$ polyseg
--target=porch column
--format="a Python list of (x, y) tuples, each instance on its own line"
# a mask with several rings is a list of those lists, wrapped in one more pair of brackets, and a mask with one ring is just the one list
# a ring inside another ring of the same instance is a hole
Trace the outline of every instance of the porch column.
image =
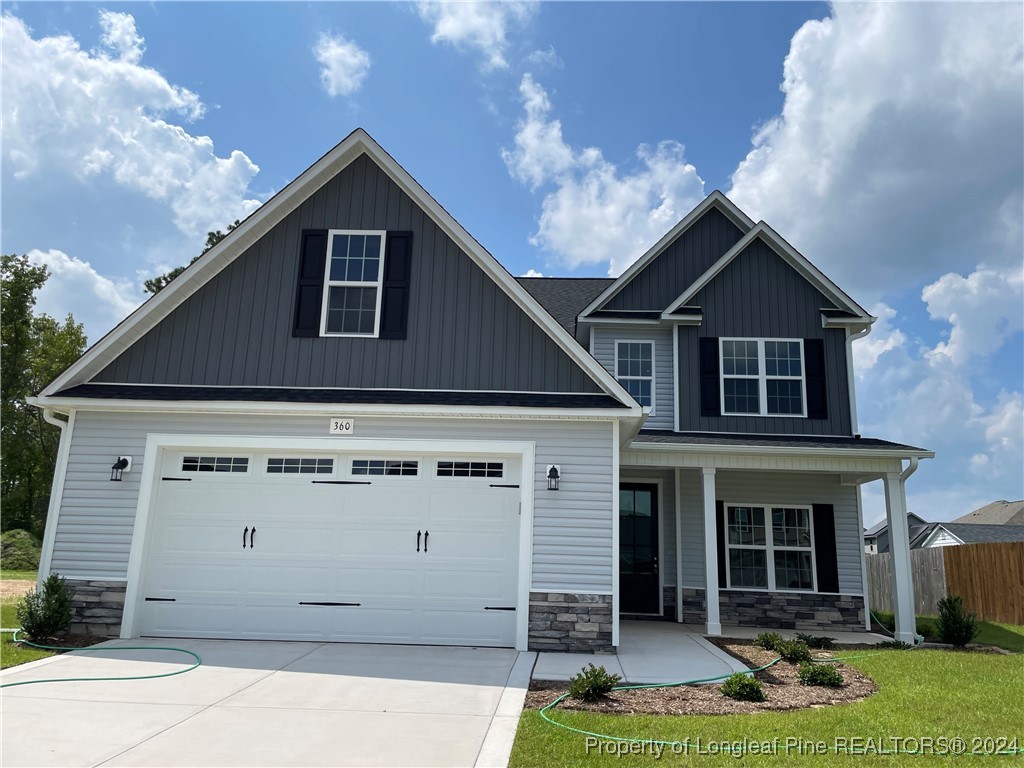
[(893, 579), (892, 583), (893, 603), (895, 619), (895, 636), (897, 640), (908, 643), (914, 643), (916, 635), (913, 586), (910, 553), (909, 530), (907, 516), (905, 486), (900, 473), (893, 472), (885, 474), (884, 485)]
[(721, 635), (719, 604), (717, 528), (715, 468), (703, 467), (702, 474), (705, 559), (705, 574), (706, 630), (708, 635)]

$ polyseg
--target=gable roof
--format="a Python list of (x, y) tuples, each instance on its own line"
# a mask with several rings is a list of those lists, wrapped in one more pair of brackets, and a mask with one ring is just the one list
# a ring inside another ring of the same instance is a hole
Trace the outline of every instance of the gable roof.
[(166, 287), (151, 298), (92, 346), (74, 363), (58, 375), (38, 396), (42, 400), (68, 387), (85, 383), (159, 323), (201, 287), (242, 254), (320, 187), (359, 157), (366, 154), (407, 194), (411, 197), (460, 248), (589, 376), (606, 392), (639, 414), (640, 409), (625, 390), (515, 279), (482, 245), (478, 242), (364, 130), (359, 127), (248, 217), (224, 239), (202, 256)]
[(759, 239), (769, 246), (774, 252), (825, 296), (835, 303), (838, 308), (851, 314), (842, 322), (869, 325), (876, 320), (870, 314), (764, 222), (760, 221), (724, 255), (680, 295), (663, 313), (664, 317), (689, 304), (703, 288), (713, 280), (755, 240)]
[[(876, 537), (887, 530), (888, 522), (886, 518), (883, 519), (870, 528), (864, 531), (864, 536), (868, 538)], [(930, 525), (924, 519), (912, 512), (907, 512), (908, 524), (912, 526)], [(916, 523), (912, 521), (917, 521)]]
[(552, 316), (557, 322), (571, 334), (575, 335), (576, 331), (577, 317), (585, 306), (611, 284), (616, 281), (612, 278), (579, 278), (519, 277), (518, 281)]
[(1024, 500), (1011, 501), (999, 500), (986, 505), (953, 520), (952, 523), (968, 523), (1006, 525), (1024, 525)]
[(743, 232), (748, 232), (754, 225), (752, 220), (719, 190), (715, 190), (685, 216), (655, 244), (631, 265), (603, 291), (580, 312), (580, 316), (587, 316), (599, 309), (621, 290), (637, 275), (703, 216), (710, 208), (715, 207)]
[(948, 522), (950, 523), (933, 523), (926, 535), (920, 537), (922, 546), (933, 540), (943, 530), (964, 544), (979, 543), (991, 543), (1024, 541), (1024, 525), (978, 524)]

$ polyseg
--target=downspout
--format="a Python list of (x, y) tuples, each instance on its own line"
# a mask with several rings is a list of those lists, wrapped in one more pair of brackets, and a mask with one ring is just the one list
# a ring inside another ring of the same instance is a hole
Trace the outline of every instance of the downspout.
[(39, 569), (37, 576), (37, 590), (41, 589), (42, 583), (49, 574), (60, 509), (67, 455), (68, 429), (70, 422), (59, 419), (55, 417), (53, 409), (44, 407), (41, 412), (44, 421), (59, 428), (60, 432), (56, 462), (50, 496)]
[[(902, 471), (899, 477), (900, 487), (900, 492), (904, 501), (905, 512), (909, 514), (909, 506), (906, 502), (906, 491), (905, 484), (907, 479), (915, 473), (919, 465), (919, 458), (912, 455), (909, 459), (909, 463), (906, 469)], [(917, 633), (915, 628), (915, 645), (920, 645), (924, 640), (923, 636)], [(909, 534), (909, 521), (908, 523), (908, 536)], [(915, 619), (915, 626), (916, 628), (916, 617)]]
[(900, 482), (903, 483), (916, 471), (919, 465), (919, 461), (918, 457), (910, 457), (908, 466), (900, 475)]
[(847, 331), (847, 363), (849, 395), (851, 422), (851, 430), (854, 435), (859, 431), (857, 408), (852, 345), (854, 341), (864, 337), (870, 333), (871, 329), (870, 324), (860, 331), (851, 334)]

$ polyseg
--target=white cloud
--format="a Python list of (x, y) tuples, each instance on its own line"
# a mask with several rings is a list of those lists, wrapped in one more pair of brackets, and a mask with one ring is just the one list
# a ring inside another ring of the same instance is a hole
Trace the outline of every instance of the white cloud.
[(54, 249), (44, 251), (34, 248), (27, 255), (31, 264), (46, 266), (50, 274), (48, 280), (37, 295), (36, 310), (63, 320), (70, 311), (77, 321), (84, 324), (86, 335), (92, 344), (141, 304), (145, 296), (134, 281), (108, 278), (98, 273), (89, 263)]
[(369, 72), (371, 63), (369, 54), (353, 42), (340, 35), (322, 34), (312, 52), (321, 66), (320, 75), (321, 83), (329, 96), (348, 96), (358, 91)]
[(246, 196), (248, 185), (259, 169), (243, 152), (236, 150), (224, 158), (217, 155), (210, 137), (193, 135), (172, 120), (193, 121), (203, 117), (204, 107), (196, 93), (170, 83), (161, 73), (140, 64), (144, 46), (131, 15), (103, 12), (101, 18), (103, 52), (85, 52), (70, 35), (34, 38), (22, 20), (5, 13), (0, 24), (0, 39), (4, 52), (0, 65), (4, 87), (2, 114), (3, 152), (16, 182), (25, 182), (36, 175), (53, 179), (68, 175), (83, 181), (102, 175), (127, 189), (168, 205), (177, 228), (189, 236), (200, 236), (254, 210), (260, 202)]
[(1006, 273), (982, 267), (966, 277), (951, 272), (923, 289), (922, 297), (932, 318), (947, 321), (952, 325), (948, 341), (939, 343), (930, 354), (946, 356), (956, 365), (962, 365), (971, 359), (988, 357), (999, 349), (1011, 336), (1024, 328), (1024, 273), (1019, 267)]
[(505, 69), (509, 66), (506, 57), (508, 45), (507, 34), (511, 27), (524, 24), (536, 13), (537, 3), (532, 1), (502, 2), (478, 2), (474, 0), (458, 2), (418, 2), (417, 8), (421, 18), (433, 26), (432, 43), (447, 43), (458, 49), (475, 49), (483, 55), (483, 70)]
[(101, 37), (101, 45), (116, 55), (116, 58), (131, 64), (138, 64), (141, 60), (145, 48), (143, 39), (137, 32), (134, 17), (125, 13), (120, 13), (103, 10), (100, 14), (100, 24), (103, 31)]
[(1019, 261), (1021, 250), (1021, 173), (1024, 145), (1020, 140), (1024, 116), (1020, 4), (835, 3), (830, 19), (808, 22), (794, 35), (784, 68), (782, 112), (755, 135), (753, 148), (735, 171), (730, 196), (754, 218), (766, 220), (841, 285), (873, 302), (883, 289), (907, 289), (952, 270), (962, 270), (966, 258), (996, 269)]
[(536, 50), (531, 53), (525, 58), (525, 62), (535, 70), (560, 69), (564, 67), (564, 64), (553, 46), (549, 46), (546, 50)]
[(544, 277), (543, 273), (531, 268), (521, 277), (534, 278)]
[(854, 366), (857, 376), (861, 378), (876, 365), (882, 355), (902, 347), (906, 341), (906, 336), (901, 330), (893, 327), (892, 322), (897, 315), (896, 310), (883, 303), (879, 303), (869, 310), (878, 320), (874, 325), (870, 334), (856, 341), (853, 346), (854, 358)]
[(619, 274), (703, 198), (703, 183), (693, 166), (685, 161), (683, 145), (673, 141), (663, 141), (653, 148), (642, 144), (635, 152), (640, 166), (631, 172), (622, 170), (604, 158), (599, 148), (574, 149), (563, 138), (561, 121), (551, 118), (552, 106), (546, 91), (527, 73), (520, 83), (520, 96), (526, 116), (518, 123), (514, 149), (501, 152), (511, 175), (535, 189), (543, 185), (554, 185), (544, 196), (538, 230), (530, 242), (558, 255), (572, 269), (584, 264), (607, 264), (609, 274)]

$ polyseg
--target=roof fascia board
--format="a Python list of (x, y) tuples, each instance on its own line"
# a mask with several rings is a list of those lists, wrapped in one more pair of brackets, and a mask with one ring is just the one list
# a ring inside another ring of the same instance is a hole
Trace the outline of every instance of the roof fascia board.
[(742, 446), (681, 444), (634, 442), (630, 447), (630, 451), (663, 451), (694, 454), (709, 453), (714, 454), (791, 456), (850, 457), (887, 459), (918, 458), (933, 458), (936, 454), (932, 451), (841, 448), (822, 448), (775, 446)]
[(653, 246), (631, 265), (589, 305), (580, 314), (580, 320), (604, 305), (676, 239), (684, 233), (712, 207), (716, 207), (742, 231), (746, 232), (754, 227), (754, 222), (719, 190), (715, 190), (685, 216)]
[(679, 296), (664, 312), (671, 313), (688, 303), (757, 238), (761, 239), (802, 276), (842, 308), (854, 313), (858, 317), (849, 319), (845, 324), (855, 321), (861, 325), (873, 323), (876, 319), (837, 286), (810, 262), (783, 239), (762, 220), (756, 225), (713, 265)]
[(556, 344), (608, 394), (630, 407), (634, 417), (641, 417), (640, 408), (611, 374), (583, 349), (579, 344), (470, 234), (363, 129), (358, 128), (250, 216), (229, 235), (165, 288), (131, 314), (44, 389), (40, 394), (53, 395), (77, 377), (96, 373), (154, 326), (206, 282), (223, 269), (281, 220), (316, 189), (364, 153), (376, 162), (403, 191), (428, 212), (441, 229), (539, 325)]
[(329, 416), (341, 413), (354, 416), (451, 417), (559, 419), (564, 420), (639, 420), (639, 416), (624, 408), (548, 408), (515, 406), (471, 406), (364, 404), (274, 403), (243, 401), (180, 401), (50, 397), (39, 396), (26, 399), (31, 406), (51, 408), (58, 411), (131, 412), (139, 413), (152, 412), (248, 414), (324, 415)]

